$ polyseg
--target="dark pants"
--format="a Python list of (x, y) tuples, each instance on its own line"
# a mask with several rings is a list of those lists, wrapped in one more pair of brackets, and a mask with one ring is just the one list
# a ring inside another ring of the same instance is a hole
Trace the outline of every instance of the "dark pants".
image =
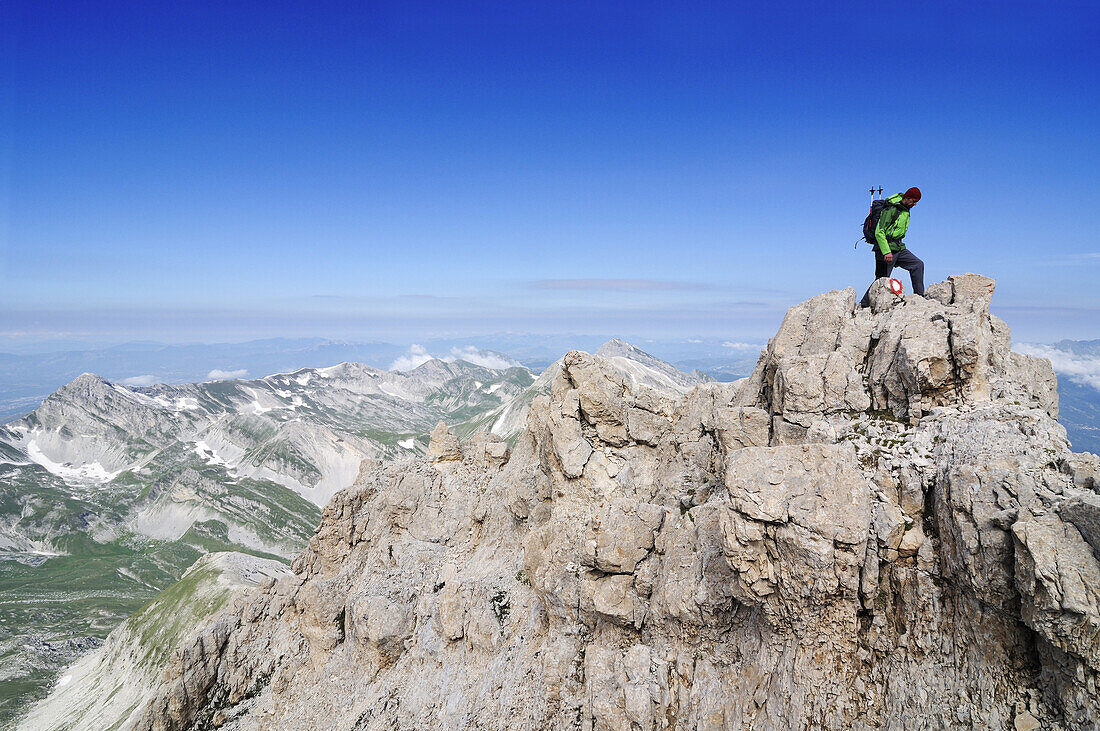
[[(924, 296), (925, 292), (924, 281), (924, 262), (907, 249), (893, 252), (893, 262), (886, 262), (883, 256), (876, 248), (874, 252), (876, 264), (875, 279), (890, 276), (892, 269), (896, 266), (906, 270), (910, 273), (913, 293)], [(869, 288), (861, 300), (861, 307), (870, 307)]]

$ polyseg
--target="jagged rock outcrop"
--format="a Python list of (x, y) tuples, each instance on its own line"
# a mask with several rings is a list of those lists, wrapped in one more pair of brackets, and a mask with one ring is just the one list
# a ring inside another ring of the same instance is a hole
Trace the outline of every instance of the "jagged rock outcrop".
[(745, 402), (765, 404), (779, 421), (774, 427), (785, 434), (799, 433), (813, 422), (854, 411), (889, 411), (895, 418), (917, 420), (934, 407), (978, 403), (994, 399), (1036, 406), (1057, 418), (1056, 378), (1048, 361), (1010, 352), (1009, 326), (988, 311), (995, 282), (989, 278), (967, 273), (930, 286), (927, 297), (898, 298), (886, 289), (883, 278), (872, 286), (872, 316), (853, 312), (854, 289), (838, 290), (814, 298), (791, 309), (762, 356), (744, 397)]
[(930, 288), (928, 298), (876, 299), (873, 309), (859, 310), (852, 289), (827, 293), (792, 308), (749, 379), (735, 384), (703, 383), (686, 392), (639, 382), (601, 356), (567, 353), (549, 395), (536, 397), (514, 450), (493, 459), (492, 438), (481, 434), (453, 450), (444, 426), (438, 436), (451, 458), (365, 464), (355, 485), (333, 497), (309, 546), (293, 563), (294, 574), (235, 602), (174, 659), (137, 729), (259, 729), (570, 728), (619, 729), (1084, 728), (1100, 724), (1096, 680), (1100, 660), (1095, 457), (1073, 454), (1055, 415), (1057, 403), (1050, 363), (1010, 353), (1008, 327), (988, 312), (993, 280), (966, 274)]
[(451, 432), (443, 421), (439, 421), (430, 434), (429, 445), (427, 451), (427, 456), (435, 461), (452, 461), (461, 460), (462, 452), (458, 438)]

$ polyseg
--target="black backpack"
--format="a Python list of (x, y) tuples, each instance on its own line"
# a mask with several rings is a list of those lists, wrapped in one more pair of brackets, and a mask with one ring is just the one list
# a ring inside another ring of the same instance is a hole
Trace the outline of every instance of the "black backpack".
[(892, 206), (897, 208), (896, 204), (890, 203), (884, 199), (872, 201), (870, 211), (865, 220), (863, 226), (863, 240), (872, 245), (876, 244), (875, 231), (883, 210), (888, 206)]

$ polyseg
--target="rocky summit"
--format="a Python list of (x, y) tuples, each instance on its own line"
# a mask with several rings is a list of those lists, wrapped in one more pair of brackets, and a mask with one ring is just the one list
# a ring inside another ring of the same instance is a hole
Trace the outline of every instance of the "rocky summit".
[(137, 729), (637, 729), (1096, 728), (1100, 723), (1096, 678), (1100, 667), (1100, 463), (1095, 455), (1073, 453), (1057, 415), (1057, 391), (1050, 363), (1011, 352), (1008, 326), (989, 312), (994, 280), (967, 273), (930, 287), (927, 297), (898, 298), (876, 282), (872, 309), (859, 309), (852, 289), (825, 293), (791, 309), (748, 380), (681, 387), (634, 378), (610, 357), (569, 352), (546, 394), (534, 398), (515, 448), (486, 433), (461, 441), (440, 425), (425, 456), (364, 464), (354, 485), (335, 494), (293, 572), (234, 599), (174, 654), (151, 700), (132, 717)]

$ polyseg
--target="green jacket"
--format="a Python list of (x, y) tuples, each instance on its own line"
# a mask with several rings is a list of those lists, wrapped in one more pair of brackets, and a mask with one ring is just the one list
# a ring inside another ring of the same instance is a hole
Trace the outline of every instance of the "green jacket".
[(906, 233), (909, 224), (910, 216), (909, 210), (900, 206), (904, 194), (899, 193), (886, 199), (888, 203), (897, 204), (885, 206), (881, 213), (875, 229), (876, 247), (883, 255), (905, 249), (902, 239)]

